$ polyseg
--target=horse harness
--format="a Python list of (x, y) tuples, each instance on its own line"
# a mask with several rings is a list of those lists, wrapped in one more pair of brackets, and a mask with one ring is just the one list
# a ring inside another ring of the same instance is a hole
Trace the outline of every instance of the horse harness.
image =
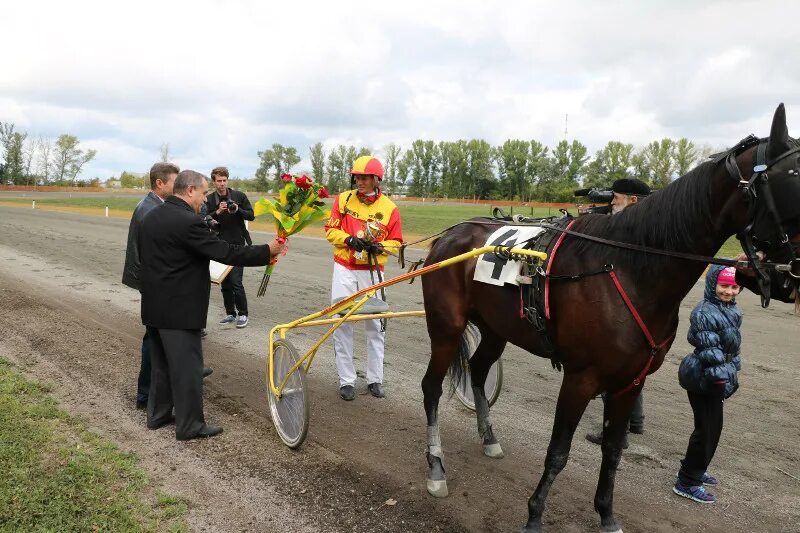
[[(547, 258), (543, 264), (528, 256), (515, 257), (508, 247), (498, 246), (494, 253), (504, 259), (516, 259), (522, 262), (521, 274), (517, 278), (520, 285), (520, 318), (526, 318), (532, 325), (543, 341), (543, 346), (554, 368), (561, 371), (562, 363), (547, 327), (550, 319), (549, 290), (550, 283), (556, 281), (572, 282), (600, 274), (608, 274), (621, 298), (637, 324), (650, 348), (650, 354), (644, 367), (632, 382), (612, 395), (621, 395), (643, 384), (657, 354), (673, 340), (675, 332), (662, 342), (657, 343), (646, 324), (625, 290), (614, 270), (613, 264), (606, 264), (599, 270), (569, 275), (555, 275), (551, 273), (551, 268), (560, 246), (567, 235), (572, 233), (570, 229), (577, 219), (568, 215), (557, 219), (547, 219), (549, 223), (545, 223), (540, 219), (528, 219), (517, 216), (512, 219), (515, 225), (536, 225), (547, 229), (527, 242), (516, 244), (524, 248), (547, 253)], [(501, 220), (507, 219), (499, 209), (494, 214)]]

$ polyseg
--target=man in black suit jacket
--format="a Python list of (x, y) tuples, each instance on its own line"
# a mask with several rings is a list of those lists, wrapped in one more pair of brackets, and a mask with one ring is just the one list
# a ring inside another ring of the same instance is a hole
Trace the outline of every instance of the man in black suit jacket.
[[(136, 205), (130, 222), (122, 280), (123, 284), (133, 289), (140, 290), (140, 261), (138, 245), (138, 235), (141, 224), (146, 214), (153, 208), (161, 205), (168, 196), (172, 195), (174, 182), (180, 169), (173, 164), (160, 162), (152, 166), (149, 175), (152, 190)], [(149, 344), (149, 331), (147, 327), (142, 341), (140, 367), (137, 384), (136, 409), (145, 409), (147, 405), (150, 385), (151, 363)]]
[(172, 411), (174, 406), (177, 438), (181, 440), (212, 436), (222, 432), (222, 428), (206, 425), (203, 412), (202, 385), (203, 358), (200, 332), (206, 325), (210, 289), (209, 259), (230, 265), (264, 266), (285, 247), (274, 240), (270, 245), (248, 246), (231, 245), (212, 234), (198, 214), (208, 189), (207, 178), (200, 173), (186, 170), (179, 173), (173, 187), (174, 195), (167, 198), (163, 204), (151, 210), (142, 222), (138, 241), (141, 259), (142, 322), (151, 328), (151, 352), (152, 368), (151, 387), (147, 409), (147, 427), (154, 430), (172, 422)]

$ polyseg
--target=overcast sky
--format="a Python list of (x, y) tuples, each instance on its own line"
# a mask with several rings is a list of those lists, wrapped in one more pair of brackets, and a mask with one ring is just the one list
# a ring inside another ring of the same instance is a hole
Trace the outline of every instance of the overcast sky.
[(568, 139), (579, 139), (593, 153), (611, 139), (640, 145), (665, 136), (690, 138), (699, 144), (728, 146), (751, 132), (766, 137), (776, 104), (786, 102), (791, 134), (800, 133), (800, 54), (797, 1), (644, 1), (630, 2), (438, 1), (367, 2), (290, 0), (281, 2), (208, 0), (111, 2), (25, 0), (3, 4), (0, 64), (0, 119), (35, 137), (72, 133), (99, 155), (82, 173), (83, 178), (116, 176), (123, 170), (144, 171), (158, 158), (160, 144), (167, 142), (177, 165), (206, 173), (216, 165), (228, 165), (234, 176), (251, 177), (258, 165), (257, 152), (276, 142), (296, 146), (304, 160), (295, 170), (308, 169), (308, 146), (322, 140), (327, 147), (342, 143), (379, 148), (391, 141), (406, 146), (416, 138), (447, 140), (482, 138), (496, 145), (509, 138), (536, 139), (551, 146), (563, 139), (567, 114)]

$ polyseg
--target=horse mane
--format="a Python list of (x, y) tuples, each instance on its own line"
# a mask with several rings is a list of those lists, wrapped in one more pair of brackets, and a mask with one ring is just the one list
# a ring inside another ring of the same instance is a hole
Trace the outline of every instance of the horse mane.
[[(644, 198), (615, 215), (585, 215), (580, 217), (573, 230), (608, 239), (672, 251), (697, 253), (707, 239), (707, 234), (713, 224), (711, 213), (710, 182), (717, 163), (708, 160), (664, 188)], [(608, 246), (582, 239), (573, 239), (571, 247), (577, 254), (593, 254), (606, 263), (619, 263), (636, 270), (653, 270), (659, 268), (664, 261), (674, 261), (674, 258), (659, 255), (649, 254)]]

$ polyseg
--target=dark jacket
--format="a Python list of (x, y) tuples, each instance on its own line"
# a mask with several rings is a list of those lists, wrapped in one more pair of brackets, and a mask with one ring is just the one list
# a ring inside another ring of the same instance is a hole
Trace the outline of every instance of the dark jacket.
[(141, 311), (143, 324), (160, 329), (200, 329), (206, 327), (207, 313), (210, 290), (209, 259), (230, 265), (241, 266), (264, 266), (271, 260), (268, 245), (250, 246), (231, 245), (212, 234), (202, 220), (185, 201), (175, 196), (169, 196), (163, 205), (151, 210), (142, 222), (138, 239), (141, 261), (141, 290), (142, 294)]
[(141, 263), (137, 244), (139, 231), (142, 221), (147, 213), (153, 208), (161, 205), (164, 202), (151, 190), (137, 205), (134, 210), (130, 223), (126, 249), (125, 263), (123, 270), (122, 283), (127, 286), (137, 290), (140, 290), (140, 280), (139, 276)]
[(254, 211), (246, 194), (240, 191), (229, 188), (227, 190), (227, 202), (235, 202), (238, 206), (238, 210), (234, 213), (225, 212), (221, 214), (216, 213), (221, 200), (219, 193), (215, 191), (208, 195), (206, 202), (208, 212), (213, 218), (219, 222), (219, 233), (221, 238), (226, 241), (233, 244), (253, 244), (245, 225), (245, 220), (254, 220)]
[(696, 348), (693, 353), (684, 358), (679, 369), (679, 381), (682, 387), (691, 392), (700, 393), (708, 393), (717, 384), (724, 383), (726, 398), (731, 396), (738, 388), (738, 372), (741, 368), (740, 350), (742, 314), (735, 302), (724, 303), (716, 297), (716, 286), (719, 273), (723, 270), (722, 266), (712, 265), (707, 273), (704, 300), (692, 311), (687, 341)]

